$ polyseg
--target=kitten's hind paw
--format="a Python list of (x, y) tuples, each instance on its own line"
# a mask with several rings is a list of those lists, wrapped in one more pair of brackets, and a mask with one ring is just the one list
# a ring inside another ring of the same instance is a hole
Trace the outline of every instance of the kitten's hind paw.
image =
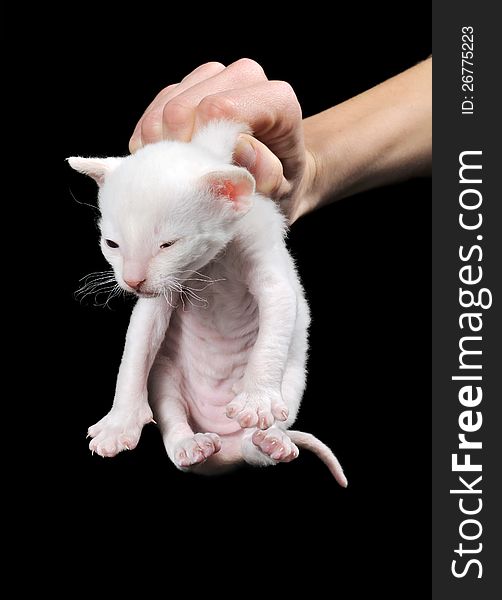
[(243, 392), (235, 397), (226, 407), (226, 415), (231, 418), (237, 421), (242, 428), (257, 427), (261, 429), (266, 429), (272, 426), (276, 418), (282, 421), (286, 420), (288, 415), (287, 408), (280, 397), (276, 399), (274, 394), (262, 393), (263, 394)]
[(266, 431), (258, 430), (252, 435), (252, 441), (265, 455), (278, 462), (289, 462), (298, 457), (299, 451), (297, 447), (291, 440), (287, 434), (279, 429), (275, 427)]
[(214, 433), (197, 433), (192, 437), (186, 438), (178, 442), (174, 451), (174, 462), (177, 467), (183, 469), (202, 463), (214, 454), (220, 451), (221, 447), (221, 442), (219, 436)]

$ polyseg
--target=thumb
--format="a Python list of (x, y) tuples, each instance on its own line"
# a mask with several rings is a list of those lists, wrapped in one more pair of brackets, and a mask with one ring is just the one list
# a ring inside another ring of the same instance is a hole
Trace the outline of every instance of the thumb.
[(255, 178), (257, 191), (278, 200), (290, 191), (291, 186), (284, 177), (282, 162), (264, 144), (248, 134), (242, 134), (239, 138), (234, 153), (234, 162), (238, 165), (247, 168)]

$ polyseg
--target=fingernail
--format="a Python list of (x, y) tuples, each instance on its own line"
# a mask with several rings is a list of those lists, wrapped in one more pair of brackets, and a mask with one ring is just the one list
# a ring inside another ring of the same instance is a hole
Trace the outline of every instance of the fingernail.
[(240, 166), (244, 167), (248, 169), (252, 169), (256, 162), (256, 152), (251, 142), (247, 139), (242, 136), (239, 139), (234, 152), (234, 159), (236, 164)]

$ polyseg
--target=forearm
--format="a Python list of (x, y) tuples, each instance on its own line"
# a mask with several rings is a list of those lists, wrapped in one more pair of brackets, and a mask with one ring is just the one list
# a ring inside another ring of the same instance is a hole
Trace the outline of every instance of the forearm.
[(115, 400), (119, 401), (145, 393), (149, 373), (165, 334), (171, 314), (164, 303), (162, 298), (144, 299), (140, 298), (133, 311), (126, 338), (126, 342), (118, 376)]
[(431, 164), (432, 123), (431, 88), (432, 59), (429, 59), (369, 90), (339, 105), (304, 120), (305, 141), (312, 175), (298, 213), (303, 214), (329, 202), (378, 186), (395, 182), (415, 176), (427, 175)]

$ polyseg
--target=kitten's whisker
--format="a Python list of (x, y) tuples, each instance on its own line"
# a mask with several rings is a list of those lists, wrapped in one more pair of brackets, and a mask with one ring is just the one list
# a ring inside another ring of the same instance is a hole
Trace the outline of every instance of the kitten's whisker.
[(89, 293), (95, 291), (96, 291), (101, 288), (105, 288), (111, 285), (115, 285), (115, 283), (110, 281), (108, 282), (102, 282), (102, 283), (82, 288), (76, 292), (76, 295), (80, 295), (83, 293)]
[(85, 281), (82, 285), (83, 288), (85, 286), (97, 284), (104, 281), (111, 281), (115, 280), (115, 276), (103, 276), (98, 278), (92, 279)]
[[(199, 281), (209, 284), (207, 285), (226, 280), (223, 278), (213, 279), (209, 276), (200, 272), (191, 270), (185, 270), (181, 271), (174, 271), (173, 273), (174, 279), (182, 280), (183, 282), (190, 281)], [(192, 275), (198, 275), (198, 277), (188, 277), (184, 279), (176, 277), (176, 273), (180, 274), (185, 273), (189, 273)]]
[(114, 286), (110, 287), (109, 285), (97, 290), (90, 290), (80, 296), (80, 302), (81, 302), (87, 297), (93, 294), (96, 300), (99, 295), (106, 293), (114, 289)]
[(169, 300), (167, 296), (166, 290), (164, 289), (163, 288), (162, 293), (165, 299), (167, 304), (172, 308), (174, 308), (172, 304)]
[(79, 201), (75, 196), (71, 188), (68, 188), (70, 194), (75, 202), (80, 205), (86, 206), (91, 208), (95, 211), (99, 213), (100, 212), (98, 207), (85, 202)]
[(110, 308), (109, 303), (112, 299), (119, 295), (121, 290), (120, 285), (116, 284), (109, 294), (107, 299), (103, 306), (106, 308)]
[(89, 287), (84, 287), (76, 291), (74, 295), (76, 299), (82, 298), (92, 293), (96, 293), (100, 290), (107, 289), (111, 286), (117, 285), (114, 282), (110, 281), (108, 282), (103, 282), (98, 285), (88, 286)]
[(102, 305), (103, 309), (104, 308), (108, 307), (108, 303), (112, 297), (112, 295), (115, 291), (115, 287), (113, 287), (108, 294), (108, 295), (105, 301)]
[(187, 295), (187, 297), (192, 297), (206, 305), (208, 304), (208, 300), (204, 298), (201, 297), (192, 290), (189, 288), (185, 288), (184, 290)]
[[(94, 296), (94, 306), (107, 306), (111, 299), (119, 295), (123, 291), (117, 283), (113, 269), (108, 269), (103, 271), (97, 271), (89, 273), (79, 279), (80, 287), (74, 292), (75, 298), (82, 303), (88, 296)], [(107, 294), (107, 298), (103, 304), (99, 304), (99, 297), (103, 294)]]
[[(110, 289), (102, 289), (98, 291), (95, 295), (95, 306), (105, 307), (112, 296), (116, 289), (116, 286), (114, 286)], [(103, 295), (107, 293), (107, 296), (105, 301), (100, 303), (98, 300), (99, 296)]]
[(199, 304), (196, 302), (192, 301), (192, 299), (188, 296), (187, 295), (187, 299), (189, 303), (193, 306), (197, 308), (207, 308), (208, 304), (207, 303)]
[(82, 284), (76, 291), (77, 294), (83, 291), (97, 287), (100, 285), (110, 283), (115, 281), (115, 277), (112, 271), (108, 271), (100, 273), (91, 273), (85, 276), (78, 281)]
[(193, 300), (189, 299), (191, 298), (187, 296), (187, 299), (190, 304), (195, 307), (198, 308), (198, 306), (191, 301)]
[(77, 291), (88, 289), (93, 287), (97, 287), (101, 285), (107, 284), (113, 282), (115, 282), (115, 278), (105, 278), (98, 281), (90, 281), (81, 286)]
[[(185, 288), (197, 291), (202, 291), (206, 289), (210, 286), (217, 282), (222, 280), (216, 280), (211, 282), (207, 282), (207, 284), (202, 287), (199, 288), (191, 286), (185, 285), (184, 286)], [(188, 281), (190, 280), (185, 280)]]
[(219, 281), (224, 281), (224, 279), (220, 279), (212, 280), (214, 279), (209, 279), (195, 278), (189, 277), (184, 279), (180, 278), (176, 278), (183, 282), (190, 281), (196, 281), (205, 283), (210, 284), (215, 283)]
[(170, 289), (169, 287), (168, 292), (170, 296), (170, 301), (173, 308), (177, 308), (177, 306), (178, 305), (174, 306), (174, 301), (173, 296), (174, 298), (174, 293), (172, 289)]
[[(178, 277), (175, 276), (177, 275), (173, 275), (175, 279), (178, 279), (184, 281), (199, 281), (210, 284), (222, 281), (225, 281), (225, 278), (223, 278), (213, 279), (208, 276), (201, 277), (200, 274), (196, 273), (200, 276), (198, 277), (188, 277), (183, 279)], [(179, 273), (179, 271), (175, 271), (174, 273)]]
[(170, 286), (176, 290), (179, 294), (185, 309), (185, 300), (195, 307), (202, 308), (207, 308), (209, 301), (205, 298), (201, 297), (197, 292), (200, 292), (204, 290), (210, 285), (221, 280), (214, 280), (191, 278), (194, 281), (203, 281), (206, 285), (199, 287), (194, 287), (186, 284), (190, 279), (182, 280), (175, 276), (171, 276), (169, 282)]
[(110, 275), (114, 274), (112, 269), (108, 269), (104, 271), (100, 271), (92, 272), (86, 275), (79, 279), (79, 281), (82, 281), (90, 277), (95, 276), (106, 275)]
[(207, 275), (191, 269), (186, 269), (188, 270), (177, 270), (173, 272), (176, 273), (181, 273), (179, 274), (185, 273), (189, 273), (198, 275), (198, 276), (206, 279), (210, 279), (211, 278)]

